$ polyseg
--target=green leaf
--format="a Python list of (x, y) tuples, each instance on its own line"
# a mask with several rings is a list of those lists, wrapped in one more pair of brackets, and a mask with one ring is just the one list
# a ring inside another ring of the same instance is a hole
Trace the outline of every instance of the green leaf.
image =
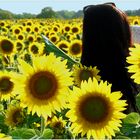
[(53, 44), (46, 36), (42, 35), (43, 38), (45, 42), (46, 46), (46, 53), (55, 52), (53, 53), (57, 56), (63, 57), (63, 58), (68, 60), (68, 65), (73, 66), (75, 64), (79, 64), (79, 62), (77, 62), (77, 61), (73, 59), (60, 49)]
[(36, 135), (34, 130), (33, 129), (21, 128), (19, 129), (13, 130), (11, 133), (12, 138), (15, 139), (29, 139), (35, 136)]
[(49, 129), (45, 129), (43, 132), (42, 137), (41, 135), (40, 139), (52, 139), (54, 135), (53, 130), (52, 130), (48, 128)]
[(126, 118), (124, 120), (123, 118), (123, 123), (128, 124), (138, 124), (140, 120), (140, 115), (137, 113), (133, 112), (129, 114), (128, 114)]
[(140, 110), (140, 92), (136, 97), (136, 104), (139, 110)]
[(122, 124), (122, 127), (120, 129), (122, 133), (126, 136), (130, 136), (128, 135), (132, 134), (133, 130), (134, 132), (135, 130), (136, 125), (134, 124)]
[(132, 139), (126, 136), (123, 136), (119, 135), (121, 136), (116, 136), (115, 139)]

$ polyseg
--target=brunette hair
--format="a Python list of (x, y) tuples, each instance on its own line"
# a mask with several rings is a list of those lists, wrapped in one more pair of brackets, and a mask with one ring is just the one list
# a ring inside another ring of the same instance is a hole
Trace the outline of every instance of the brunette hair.
[(93, 5), (85, 6), (83, 12), (84, 12), (83, 27), (83, 37), (82, 41), (83, 43), (83, 47), (81, 59), (81, 63), (86, 66), (97, 66), (97, 67), (100, 71), (99, 75), (100, 75), (102, 80), (107, 81), (112, 84), (112, 91), (120, 91), (124, 94), (123, 95), (122, 99), (125, 99), (129, 105), (127, 112), (133, 111), (137, 111), (135, 99), (135, 95), (138, 93), (136, 86), (130, 78), (130, 75), (128, 74), (126, 66), (128, 65), (126, 62), (126, 58), (129, 54), (129, 49), (132, 45), (131, 33), (128, 21), (126, 15), (120, 10), (115, 7), (115, 4), (111, 4), (107, 3), (105, 4)]

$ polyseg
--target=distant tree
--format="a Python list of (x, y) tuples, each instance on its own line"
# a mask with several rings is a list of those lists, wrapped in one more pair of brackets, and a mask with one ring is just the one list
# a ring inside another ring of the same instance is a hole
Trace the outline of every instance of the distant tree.
[(0, 19), (12, 19), (14, 16), (14, 14), (6, 10), (4, 10), (0, 9)]
[(77, 11), (73, 17), (74, 18), (79, 18), (84, 16), (83, 12), (84, 11), (81, 10)]
[(73, 18), (76, 12), (75, 11), (61, 10), (62, 11), (57, 11), (57, 14), (61, 17), (65, 19), (69, 19)]
[(50, 7), (46, 7), (42, 9), (41, 13), (36, 16), (38, 18), (56, 18), (56, 14), (54, 10), (53, 12), (53, 9)]

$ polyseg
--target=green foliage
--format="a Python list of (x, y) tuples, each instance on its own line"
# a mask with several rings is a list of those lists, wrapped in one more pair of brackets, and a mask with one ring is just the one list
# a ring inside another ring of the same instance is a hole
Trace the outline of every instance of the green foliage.
[(9, 127), (3, 123), (6, 121), (4, 121), (5, 119), (5, 117), (3, 113), (1, 111), (0, 116), (0, 132), (3, 133), (7, 134), (9, 130)]
[(136, 97), (136, 104), (139, 110), (140, 110), (140, 92)]
[(6, 10), (4, 10), (0, 9), (0, 19), (12, 19), (14, 15), (14, 14)]
[(131, 112), (133, 113), (128, 114), (126, 118), (124, 119), (123, 120), (122, 127), (120, 129), (121, 134), (119, 134), (114, 138), (121, 139), (122, 139), (126, 137), (127, 138), (135, 139), (140, 138), (140, 123), (139, 125), (140, 119), (140, 115), (137, 113)]
[(54, 135), (54, 134), (53, 130), (52, 130), (48, 128), (44, 130), (42, 136), (41, 135), (40, 139), (52, 139)]
[(52, 9), (51, 7), (46, 7), (42, 9), (41, 13), (37, 15), (37, 18), (56, 18), (56, 14)]
[(64, 52), (54, 45), (47, 37), (43, 36), (44, 41), (46, 45), (46, 46), (45, 50), (47, 55), (48, 53), (52, 52), (57, 56), (64, 58), (62, 59), (67, 59), (68, 61), (68, 67), (72, 67), (74, 64), (79, 63), (73, 59)]
[(18, 129), (11, 131), (10, 135), (11, 135), (13, 139), (29, 139), (35, 137), (36, 135), (35, 131), (33, 129), (21, 128), (19, 129)]
[(140, 115), (137, 113), (131, 112), (133, 113), (128, 114), (127, 116), (123, 121), (123, 123), (128, 124), (138, 124), (140, 120)]

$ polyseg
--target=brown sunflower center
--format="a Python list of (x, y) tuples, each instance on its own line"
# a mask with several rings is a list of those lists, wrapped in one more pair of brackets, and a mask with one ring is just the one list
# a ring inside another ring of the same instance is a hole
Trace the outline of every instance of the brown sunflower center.
[(23, 40), (23, 36), (21, 35), (19, 35), (18, 38), (19, 40)]
[(23, 117), (21, 113), (21, 110), (19, 109), (17, 109), (13, 114), (12, 118), (14, 123), (17, 124), (21, 123), (22, 121), (22, 117)]
[(74, 43), (76, 44), (73, 44), (71, 48), (71, 52), (76, 55), (80, 53), (81, 53), (81, 47), (78, 43)]
[(26, 31), (29, 32), (32, 30), (30, 28), (26, 28)]
[(20, 30), (19, 29), (15, 29), (15, 34), (19, 34), (20, 32)]
[(22, 43), (18, 42), (17, 43), (17, 51), (21, 51), (23, 46)]
[(55, 122), (53, 124), (54, 129), (55, 128), (62, 128), (63, 127), (63, 123), (59, 121)]
[(31, 36), (29, 36), (28, 39), (30, 42), (33, 42), (34, 38)]
[(57, 40), (57, 38), (56, 37), (52, 37), (51, 40), (52, 42), (56, 42)]
[(9, 53), (13, 51), (14, 46), (12, 42), (11, 41), (4, 39), (6, 40), (2, 40), (1, 43), (1, 48), (5, 53)]
[(31, 50), (34, 54), (37, 54), (38, 52), (38, 47), (36, 45), (32, 45)]
[(82, 69), (84, 70), (81, 70), (79, 75), (80, 81), (84, 80), (83, 81), (85, 80), (88, 81), (88, 79), (93, 77), (93, 75), (92, 71), (91, 71), (87, 69), (86, 70)]
[(58, 31), (58, 28), (56, 27), (52, 28), (55, 30), (53, 31)]
[(78, 32), (78, 28), (77, 27), (73, 27), (72, 30), (73, 34), (74, 33)]
[(58, 47), (65, 52), (68, 52), (64, 49), (69, 47), (65, 44), (65, 43), (61, 43)]
[(11, 82), (9, 77), (2, 77), (0, 80), (0, 91), (5, 93), (6, 95), (6, 93), (11, 91), (13, 88), (13, 83)]
[(137, 25), (138, 23), (138, 21), (136, 21), (135, 20), (134, 25)]
[(34, 29), (35, 32), (38, 32), (39, 30), (36, 26)]
[(102, 122), (107, 118), (109, 110), (109, 106), (107, 100), (100, 96), (96, 95), (92, 96), (91, 96), (84, 99), (81, 103), (79, 109), (82, 117), (87, 121), (91, 123), (95, 123)]
[(44, 100), (49, 98), (53, 96), (54, 96), (55, 92), (56, 94), (57, 86), (58, 86), (56, 78), (52, 73), (45, 71), (41, 72), (39, 72), (33, 75), (29, 81), (29, 88), (31, 92), (31, 93), (35, 98), (42, 99)]
[(69, 31), (70, 29), (70, 27), (65, 27), (65, 31)]

